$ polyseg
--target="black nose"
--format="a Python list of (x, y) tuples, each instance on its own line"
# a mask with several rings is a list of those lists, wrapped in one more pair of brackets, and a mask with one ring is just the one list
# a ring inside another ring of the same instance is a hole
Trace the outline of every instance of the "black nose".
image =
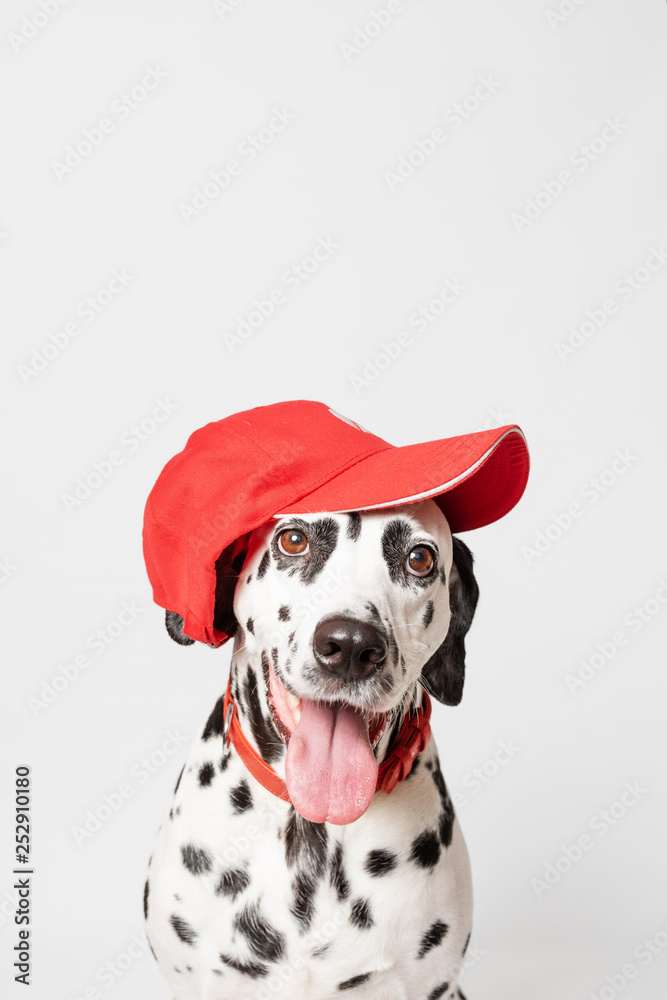
[(313, 639), (313, 649), (315, 657), (319, 664), (331, 673), (344, 678), (357, 679), (367, 678), (381, 666), (387, 656), (387, 642), (378, 630), (371, 624), (343, 617), (321, 621), (316, 628)]

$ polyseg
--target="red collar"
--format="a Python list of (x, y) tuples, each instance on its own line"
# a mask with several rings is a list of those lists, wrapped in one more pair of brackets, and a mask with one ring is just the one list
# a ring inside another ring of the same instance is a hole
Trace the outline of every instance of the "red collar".
[[(416, 713), (406, 715), (399, 731), (378, 771), (376, 790), (390, 793), (397, 784), (408, 776), (418, 755), (427, 745), (431, 736), (430, 722), (431, 702), (428, 694), (423, 690), (421, 704)], [(231, 742), (248, 770), (259, 783), (273, 794), (287, 802), (291, 802), (284, 780), (262, 759), (247, 739), (240, 725), (237, 707), (231, 696), (231, 677), (226, 692), (223, 707), (224, 726), (223, 741), (226, 750)]]

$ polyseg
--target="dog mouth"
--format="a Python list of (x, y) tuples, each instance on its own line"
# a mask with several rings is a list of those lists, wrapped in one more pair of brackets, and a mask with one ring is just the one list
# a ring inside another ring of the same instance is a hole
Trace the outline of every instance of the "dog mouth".
[(280, 734), (286, 743), (285, 778), (289, 795), (296, 810), (307, 820), (345, 825), (355, 821), (366, 811), (376, 790), (378, 767), (373, 751), (386, 729), (389, 713), (365, 712), (347, 703), (321, 701), (297, 697), (284, 686), (271, 666), (269, 672), (269, 703)]

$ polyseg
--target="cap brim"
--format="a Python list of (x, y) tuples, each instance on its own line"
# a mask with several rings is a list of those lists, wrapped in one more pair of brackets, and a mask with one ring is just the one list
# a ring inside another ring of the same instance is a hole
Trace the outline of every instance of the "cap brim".
[(452, 531), (459, 532), (484, 526), (502, 517), (514, 507), (524, 492), (529, 472), (529, 453), (524, 435), (518, 426), (511, 425), (462, 436), (399, 447), (389, 447), (363, 459), (275, 515), (371, 510), (411, 503), (430, 498), (436, 501), (445, 515)]

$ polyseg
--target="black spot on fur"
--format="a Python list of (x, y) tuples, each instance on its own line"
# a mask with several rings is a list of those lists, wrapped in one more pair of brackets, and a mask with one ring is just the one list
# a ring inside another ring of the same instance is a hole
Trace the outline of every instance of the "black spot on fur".
[[(426, 1000), (440, 1000), (440, 997), (444, 995), (449, 988), (449, 983), (443, 983), (439, 986), (436, 986), (436, 988), (430, 992)], [(458, 996), (463, 996), (460, 992)]]
[(295, 633), (295, 631), (293, 631), (289, 634), (288, 638), (288, 642), (291, 646), (294, 639)]
[(361, 985), (370, 979), (370, 972), (353, 977), (338, 984), (337, 990), (347, 990)]
[(433, 601), (429, 601), (426, 606), (425, 610), (422, 617), (422, 621), (424, 628), (428, 628), (433, 618), (434, 610), (434, 605)]
[(274, 646), (271, 650), (271, 659), (275, 670), (278, 666), (278, 648)]
[(325, 824), (314, 823), (306, 820), (291, 807), (285, 829), (285, 852), (287, 864), (291, 867), (297, 866), (311, 874), (318, 876), (322, 874), (325, 866), (328, 836)]
[(209, 740), (213, 736), (222, 736), (224, 725), (224, 696), (220, 696), (206, 724), (201, 738), (205, 741)]
[(246, 780), (242, 779), (240, 783), (230, 791), (230, 797), (235, 813), (241, 813), (252, 807), (253, 803), (250, 787)]
[(204, 850), (198, 848), (191, 844), (181, 846), (182, 861), (185, 867), (194, 875), (199, 875), (209, 872), (211, 868), (211, 859), (209, 854)]
[(442, 585), (446, 587), (447, 583), (446, 573), (443, 565), (439, 569), (438, 574)]
[(248, 617), (247, 621), (246, 622), (246, 628), (249, 633), (253, 635), (254, 635), (254, 621), (252, 617)]
[(250, 878), (248, 874), (245, 870), (236, 868), (223, 871), (220, 875), (219, 880), (215, 888), (215, 892), (220, 895), (229, 896), (233, 901), (250, 883)]
[(227, 753), (219, 760), (219, 768), (220, 772), (224, 772), (228, 765), (230, 757)]
[(439, 861), (441, 849), (438, 837), (434, 831), (426, 830), (417, 837), (413, 842), (411, 852), (411, 859), (423, 868), (431, 868)]
[(146, 880), (144, 889), (143, 900), (143, 906), (144, 916), (147, 920), (148, 914), (149, 887), (149, 882), (150, 881)]
[(261, 959), (265, 961), (276, 961), (284, 956), (285, 950), (285, 936), (274, 927), (261, 912), (257, 903), (253, 903), (245, 906), (235, 917), (233, 923), (234, 929), (240, 932), (246, 940), (251, 950)]
[[(263, 715), (259, 695), (257, 678), (253, 668), (248, 668), (244, 684), (244, 693), (249, 715), (250, 727), (260, 753), (263, 759), (269, 764), (280, 758), (284, 749), (284, 745), (271, 719)], [(261, 655), (264, 662), (265, 653)]]
[(291, 575), (298, 573), (303, 583), (310, 584), (318, 577), (336, 546), (339, 529), (338, 523), (332, 518), (325, 517), (311, 522), (306, 522), (298, 518), (290, 518), (290, 525), (305, 534), (309, 540), (309, 552), (302, 557), (286, 556), (278, 546), (278, 538), (284, 527), (278, 528), (271, 543), (274, 560), (278, 569)]
[(291, 884), (294, 900), (289, 910), (295, 917), (303, 930), (307, 930), (312, 920), (314, 909), (314, 900), (316, 885), (316, 879), (311, 875), (305, 872), (298, 872)]
[(331, 947), (331, 941), (330, 941), (318, 946), (311, 952), (312, 957), (322, 957), (328, 953)]
[(445, 994), (449, 987), (449, 982), (445, 982), (430, 992), (428, 996), (427, 1000), (438, 1000)]
[(170, 918), (170, 923), (180, 940), (192, 946), (197, 937), (197, 933), (185, 920), (173, 914)]
[(289, 606), (285, 605), (281, 605), (278, 612), (278, 617), (280, 621), (287, 622), (291, 620), (291, 610)]
[(249, 574), (246, 579), (246, 585), (250, 584), (250, 583), (252, 579), (252, 574)]
[(382, 554), (388, 569), (391, 581), (405, 586), (409, 585), (408, 575), (404, 565), (405, 559), (410, 547), (412, 535), (411, 528), (407, 521), (400, 518), (394, 518), (385, 526), (382, 536)]
[(359, 538), (361, 529), (361, 516), (359, 512), (348, 512), (347, 536), (350, 540), (355, 541)]
[(372, 926), (374, 922), (372, 917), (368, 900), (359, 898), (353, 902), (351, 907), (350, 922), (361, 929), (366, 929)]
[(205, 764), (201, 766), (198, 776), (199, 785), (202, 787), (208, 787), (211, 783), (215, 775), (215, 770), (213, 764), (207, 761)]
[(419, 951), (417, 957), (419, 959), (423, 958), (429, 951), (441, 943), (448, 931), (448, 925), (437, 919), (429, 928), (425, 933), (422, 938)]
[(381, 622), (381, 617), (378, 609), (376, 605), (372, 602), (368, 601), (365, 606), (373, 618), (375, 623)]
[(268, 548), (264, 553), (261, 560), (257, 571), (257, 575), (258, 579), (263, 578), (268, 568), (270, 561), (270, 556)]
[(174, 795), (175, 795), (179, 788), (182, 776), (184, 771), (185, 765), (183, 765), (179, 774), (174, 790)]
[(350, 887), (342, 863), (342, 857), (343, 853), (341, 844), (337, 843), (331, 859), (330, 870), (330, 884), (335, 888), (339, 902), (348, 898)]
[(384, 849), (377, 849), (369, 851), (364, 865), (366, 872), (372, 876), (382, 876), (392, 871), (397, 865), (397, 857), (394, 853)]
[(224, 964), (233, 969), (252, 978), (259, 978), (267, 975), (269, 971), (269, 967), (260, 963), (244, 962), (224, 954), (220, 954), (220, 959)]
[(445, 782), (438, 762), (431, 773), (440, 797), (442, 807), (442, 811), (439, 822), (439, 832), (441, 841), (444, 847), (449, 847), (451, 843), (452, 837), (454, 818), (454, 811), (453, 806), (448, 794)]
[(464, 957), (468, 948), (471, 936), (470, 932), (467, 937), (464, 945), (462, 951), (462, 957)]

